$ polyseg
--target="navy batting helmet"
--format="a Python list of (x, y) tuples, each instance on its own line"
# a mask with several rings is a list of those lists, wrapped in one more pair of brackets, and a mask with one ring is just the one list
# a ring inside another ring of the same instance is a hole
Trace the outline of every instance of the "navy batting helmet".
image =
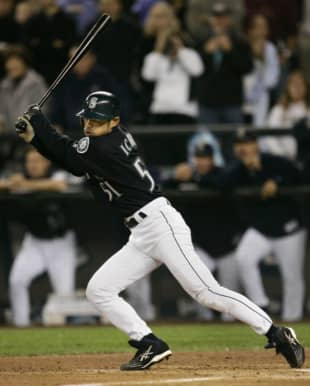
[(82, 110), (76, 115), (83, 118), (84, 118), (102, 121), (107, 121), (112, 119), (115, 117), (120, 116), (120, 104), (118, 98), (113, 94), (108, 92), (102, 91), (98, 91), (90, 94), (85, 100), (84, 106)]

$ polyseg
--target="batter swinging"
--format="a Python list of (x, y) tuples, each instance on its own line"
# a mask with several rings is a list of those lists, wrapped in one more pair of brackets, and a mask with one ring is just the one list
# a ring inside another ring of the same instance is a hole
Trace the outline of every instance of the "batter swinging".
[(179, 213), (160, 192), (139, 154), (136, 143), (130, 133), (120, 126), (120, 103), (114, 95), (106, 92), (96, 92), (89, 95), (86, 99), (84, 107), (78, 115), (83, 123), (85, 136), (77, 142), (56, 132), (37, 106), (31, 106), (18, 122), (24, 121), (27, 126), (26, 132), (18, 134), (34, 146), (45, 156), (77, 176), (86, 176), (88, 184), (94, 195), (103, 203), (109, 203), (122, 213), (125, 223), (131, 232), (129, 240), (125, 246), (104, 263), (89, 281), (86, 293), (88, 297), (112, 324), (130, 336), (129, 344), (138, 350), (133, 358), (121, 366), (121, 370), (143, 370), (171, 355), (171, 350), (165, 342), (154, 335), (148, 325), (140, 318), (132, 307), (120, 297), (119, 293), (132, 283), (148, 274), (164, 263), (187, 293), (200, 303), (215, 310), (228, 313), (250, 326), (259, 334), (268, 336), (267, 348), (274, 348), (283, 355), (292, 367), (301, 367), (305, 359), (304, 349), (298, 341), (293, 329), (275, 326), (267, 314), (244, 296), (220, 286), (205, 265), (195, 253), (192, 243), (190, 230)]

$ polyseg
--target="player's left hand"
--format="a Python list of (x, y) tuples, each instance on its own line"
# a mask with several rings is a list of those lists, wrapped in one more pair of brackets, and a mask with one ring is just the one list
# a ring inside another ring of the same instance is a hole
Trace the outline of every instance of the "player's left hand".
[(267, 199), (276, 195), (278, 190), (278, 186), (276, 182), (274, 180), (270, 179), (271, 180), (267, 180), (263, 185), (261, 191), (261, 196), (263, 199)]
[(16, 131), (16, 132), (20, 137), (24, 139), (25, 142), (30, 143), (35, 135), (34, 130), (31, 124), (29, 119), (25, 113), (22, 117), (18, 117), (18, 119), (15, 125)]
[(16, 130), (17, 134), (27, 142), (30, 143), (34, 136), (34, 130), (30, 122), (32, 117), (37, 114), (41, 112), (39, 106), (37, 105), (30, 105), (27, 109), (23, 116), (19, 117), (15, 125)]

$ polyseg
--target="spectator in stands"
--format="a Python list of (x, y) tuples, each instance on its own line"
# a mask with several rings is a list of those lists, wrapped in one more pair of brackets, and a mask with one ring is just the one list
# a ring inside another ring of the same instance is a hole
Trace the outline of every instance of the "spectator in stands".
[(299, 38), (298, 34), (290, 34), (284, 39), (279, 41), (277, 45), (280, 59), (281, 69), (281, 73), (279, 83), (275, 93), (274, 98), (277, 99), (282, 95), (285, 90), (287, 82), (288, 76), (293, 72), (301, 69), (301, 62), (299, 42)]
[(193, 165), (196, 148), (207, 144), (211, 146), (213, 150), (213, 159), (216, 166), (223, 167), (225, 163), (224, 157), (222, 151), (221, 146), (216, 136), (211, 132), (202, 127), (200, 127), (195, 134), (192, 135), (189, 139), (187, 145), (188, 162)]
[[(132, 6), (131, 10), (134, 14), (138, 16), (140, 24), (144, 25), (148, 17), (148, 15), (153, 5), (159, 2), (164, 2), (161, 0), (136, 0)], [(187, 4), (187, 0), (168, 0), (167, 3), (169, 3), (174, 11), (175, 14), (181, 23), (182, 27), (185, 27), (185, 21), (184, 21), (186, 10)]]
[(156, 41), (155, 49), (145, 57), (142, 69), (142, 77), (149, 82), (154, 82), (154, 88), (150, 110), (150, 122), (156, 124), (186, 124), (195, 123), (198, 115), (198, 109), (197, 96), (195, 93), (197, 78), (203, 73), (203, 64), (199, 55), (195, 50), (185, 47), (181, 34), (173, 32), (173, 33), (166, 31), (166, 33), (161, 34), (161, 38)]
[[(89, 50), (66, 77), (63, 82), (53, 96), (51, 106), (51, 120), (61, 131), (74, 130), (81, 130), (80, 121), (76, 117), (76, 112), (79, 111), (81, 101), (92, 92), (100, 90), (114, 91), (114, 82), (110, 73), (103, 67), (97, 63), (96, 56), (92, 50)], [(73, 46), (70, 51), (70, 55), (73, 55), (77, 47), (78, 46)]]
[(232, 25), (231, 8), (223, 3), (215, 3), (212, 8), (211, 27), (209, 36), (201, 46), (201, 53), (205, 66), (205, 71), (201, 78), (199, 94), (200, 112), (200, 121), (207, 124), (212, 123), (238, 123), (242, 122), (242, 116), (241, 105), (243, 101), (242, 78), (252, 70), (253, 66), (250, 48), (247, 42), (233, 30)]
[[(194, 41), (199, 44), (203, 43), (209, 36), (210, 32), (210, 15), (212, 14), (214, 5), (218, 3), (219, 0), (188, 0), (187, 10), (185, 20), (186, 18), (186, 25), (187, 29), (191, 36)], [(231, 8), (236, 29), (240, 29), (241, 23), (243, 19), (245, 12), (244, 7), (243, 0), (222, 0), (221, 3)]]
[(46, 85), (44, 79), (34, 70), (30, 66), (30, 62), (28, 52), (22, 47), (15, 46), (11, 48), (7, 53), (5, 60), (6, 77), (0, 82), (0, 120), (2, 120), (5, 126), (6, 131), (10, 131), (14, 130), (16, 117), (24, 112), (29, 105), (37, 102), (46, 90)]
[(140, 37), (140, 30), (131, 20), (124, 15), (122, 0), (100, 0), (100, 12), (111, 14), (112, 22), (104, 34), (100, 34), (96, 40), (94, 49), (98, 58), (98, 63), (106, 67), (115, 79), (115, 85), (117, 89), (115, 92), (121, 100), (123, 108), (122, 113), (122, 119), (128, 122), (132, 111), (131, 101), (132, 97), (131, 90), (130, 79), (133, 69), (135, 49)]
[(296, 321), (301, 319), (303, 314), (304, 284), (304, 279), (303, 275), (306, 234), (298, 205), (293, 197), (279, 195), (279, 188), (298, 184), (300, 180), (299, 172), (292, 162), (282, 157), (261, 153), (254, 135), (244, 132), (238, 132), (235, 139), (239, 159), (225, 174), (224, 180), (227, 186), (234, 187), (246, 186), (258, 188), (260, 192), (259, 196), (240, 200), (239, 212), (246, 230), (241, 239), (236, 254), (242, 283), (248, 297), (261, 307), (268, 308), (269, 304), (269, 299), (264, 289), (258, 263), (272, 254), (280, 269), (282, 280), (283, 292), (282, 319), (288, 321)]
[[(221, 204), (225, 206), (220, 212), (215, 208), (208, 206), (204, 209), (203, 205), (191, 205), (181, 209), (192, 230), (193, 238), (197, 253), (212, 272), (217, 271), (220, 284), (230, 289), (235, 290), (239, 290), (239, 282), (236, 262), (234, 256), (234, 251), (236, 247), (236, 242), (239, 231), (239, 227), (231, 200), (227, 199)], [(196, 146), (192, 163), (181, 163), (175, 167), (173, 176), (164, 183), (165, 187), (170, 187), (182, 189), (200, 189), (198, 188), (213, 190), (217, 189), (219, 180), (223, 172), (222, 168), (216, 166), (214, 158), (214, 152), (212, 147), (208, 143)], [(213, 316), (211, 312), (200, 306), (196, 307), (199, 319), (208, 319)], [(227, 319), (227, 315), (223, 315), (223, 319)]]
[[(279, 103), (274, 106), (271, 111), (267, 123), (269, 127), (274, 129), (279, 128), (293, 128), (301, 120), (306, 118), (308, 120), (310, 116), (310, 90), (306, 80), (302, 72), (296, 71), (290, 74), (285, 91), (280, 99)], [(288, 135), (278, 137), (265, 137), (260, 140), (260, 146), (262, 150), (276, 155), (280, 155), (291, 159), (295, 159), (297, 155), (297, 143), (295, 137)]]
[(18, 33), (18, 42), (27, 45), (27, 41), (26, 38), (27, 34), (26, 31), (26, 27), (28, 22), (34, 14), (35, 12), (33, 8), (33, 4), (28, 0), (27, 0), (19, 2), (16, 6), (14, 18), (15, 16), (15, 22), (17, 23)]
[(248, 37), (252, 52), (254, 67), (252, 72), (245, 76), (244, 81), (244, 88), (245, 92), (244, 101), (244, 112), (249, 117), (248, 121), (256, 127), (261, 127), (265, 125), (270, 103), (270, 93), (277, 85), (280, 73), (280, 67), (278, 54), (275, 46), (268, 39), (269, 28), (267, 18), (263, 15), (257, 14), (250, 20), (248, 28)]
[[(14, 261), (9, 279), (9, 290), (13, 316), (13, 323), (17, 326), (22, 327), (30, 325), (30, 310), (29, 287), (34, 278), (47, 271), (54, 291), (59, 294), (68, 295), (74, 294), (74, 274), (76, 263), (76, 245), (75, 236), (66, 223), (62, 207), (53, 200), (42, 202), (39, 206), (36, 201), (30, 199), (22, 201), (19, 213), (19, 221), (25, 225), (26, 231), (20, 250)], [(62, 172), (51, 173), (51, 163), (43, 157), (33, 148), (29, 148), (26, 153), (25, 160), (25, 174), (14, 175), (2, 183), (2, 188), (6, 188), (13, 192), (40, 192), (44, 191), (63, 192), (67, 190), (66, 174)]]
[(74, 22), (71, 17), (65, 14), (58, 5), (56, 0), (40, 0), (40, 4), (42, 8), (41, 12), (33, 16), (27, 23), (25, 39), (27, 40), (29, 48), (32, 50), (34, 57), (34, 62), (38, 71), (44, 76), (48, 83), (52, 82), (66, 63), (69, 49), (74, 42), (76, 35), (76, 30)]
[(137, 15), (139, 22), (142, 26), (144, 24), (148, 16), (150, 10), (153, 6), (153, 5), (162, 0), (135, 0), (131, 8), (132, 13)]
[(13, 0), (0, 0), (0, 45), (7, 43), (16, 43), (18, 38), (17, 33), (17, 27), (16, 23), (14, 19), (14, 8), (15, 4)]
[(78, 35), (81, 36), (85, 34), (86, 30), (98, 15), (99, 11), (98, 9), (98, 5), (96, 0), (58, 0), (58, 5), (69, 15), (75, 20), (77, 28)]
[(143, 79), (141, 75), (142, 73), (142, 67), (146, 56), (155, 50), (155, 46), (159, 44), (164, 39), (166, 35), (181, 31), (180, 30), (180, 24), (171, 5), (163, 1), (159, 1), (151, 7), (144, 25), (142, 37), (137, 47), (135, 69), (136, 77), (139, 81), (138, 86), (137, 108), (139, 116), (137, 120), (144, 122), (144, 123), (148, 121), (148, 113), (152, 98), (154, 87), (154, 82), (148, 82)]

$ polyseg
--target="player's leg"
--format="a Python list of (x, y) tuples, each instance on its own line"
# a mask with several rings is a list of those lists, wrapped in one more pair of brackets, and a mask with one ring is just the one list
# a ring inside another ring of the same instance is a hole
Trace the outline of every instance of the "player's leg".
[[(234, 291), (240, 291), (240, 276), (238, 271), (238, 267), (235, 254), (236, 253), (232, 252), (221, 257), (217, 259), (217, 270), (218, 280), (220, 285)], [(234, 319), (232, 316), (226, 313), (222, 313), (221, 318), (224, 321), (233, 321)]]
[(57, 294), (64, 295), (70, 295), (74, 294), (75, 282), (76, 254), (77, 252), (75, 235), (71, 230), (62, 237), (45, 241), (43, 246), (46, 265), (49, 276), (53, 289)]
[(272, 246), (270, 241), (255, 229), (249, 228), (245, 233), (241, 239), (236, 252), (236, 258), (240, 275), (241, 282), (245, 290), (246, 295), (255, 303), (261, 307), (267, 307), (269, 303), (269, 300), (265, 292), (259, 267), (259, 261), (261, 260), (271, 252)]
[(195, 299), (202, 304), (218, 311), (228, 313), (235, 318), (244, 322), (251, 326), (258, 334), (265, 334), (272, 324), (270, 317), (262, 310), (252, 302), (244, 296), (221, 286), (219, 284), (206, 266), (197, 255), (192, 244), (191, 235), (190, 230), (179, 213), (171, 206), (164, 206), (160, 212), (161, 219), (158, 219), (158, 228), (162, 229), (158, 237), (158, 255), (186, 291)]
[(139, 340), (152, 331), (146, 324), (137, 314), (133, 308), (124, 299), (119, 296), (120, 293), (133, 283), (147, 275), (159, 266), (161, 263), (139, 251), (135, 246), (128, 242), (125, 246), (106, 261), (97, 271), (89, 281), (86, 292), (88, 298), (112, 324), (127, 334), (133, 340)]
[(304, 349), (297, 340), (294, 330), (287, 328), (274, 326), (269, 316), (260, 308), (244, 296), (220, 286), (195, 252), (192, 243), (190, 232), (181, 215), (172, 207), (166, 206), (161, 209), (160, 213), (162, 220), (157, 219), (156, 229), (162, 228), (158, 234), (157, 251), (168, 268), (187, 292), (200, 303), (212, 308), (221, 312), (227, 312), (235, 318), (247, 324), (255, 330), (258, 334), (265, 335), (269, 340), (268, 348), (276, 348), (286, 359), (291, 367), (300, 367), (304, 364), (305, 356)]
[[(197, 254), (204, 263), (212, 273), (216, 270), (217, 266), (215, 260), (203, 249), (194, 244), (194, 247)], [(201, 321), (209, 321), (213, 319), (214, 319), (214, 314), (212, 310), (198, 302), (194, 301), (195, 305), (195, 309), (197, 314), (197, 319)]]
[(130, 241), (124, 247), (103, 264), (93, 276), (88, 284), (86, 292), (87, 297), (110, 322), (125, 333), (130, 337), (129, 344), (138, 350), (130, 361), (121, 365), (121, 370), (143, 370), (171, 355), (171, 351), (166, 343), (155, 336), (147, 325), (138, 315), (132, 307), (123, 299), (118, 295), (125, 289), (133, 283), (147, 275), (161, 264), (161, 263), (138, 250)]
[(9, 278), (9, 292), (13, 316), (13, 321), (16, 326), (26, 326), (30, 325), (30, 305), (29, 292), (28, 288), (32, 280), (37, 276), (44, 272), (45, 268), (43, 260), (40, 251), (40, 241), (27, 234), (24, 238), (20, 250), (13, 263)]
[(152, 303), (152, 295), (151, 278), (149, 274), (129, 286), (126, 290), (126, 294), (128, 298), (128, 301), (133, 307), (141, 318), (147, 321), (152, 321), (155, 317), (155, 309)]
[(283, 299), (282, 318), (286, 321), (297, 321), (301, 319), (303, 314), (303, 305), (305, 288), (304, 283), (304, 261), (306, 238), (306, 230), (298, 231), (292, 235), (281, 238), (274, 241), (274, 248), (282, 276), (283, 286)]

